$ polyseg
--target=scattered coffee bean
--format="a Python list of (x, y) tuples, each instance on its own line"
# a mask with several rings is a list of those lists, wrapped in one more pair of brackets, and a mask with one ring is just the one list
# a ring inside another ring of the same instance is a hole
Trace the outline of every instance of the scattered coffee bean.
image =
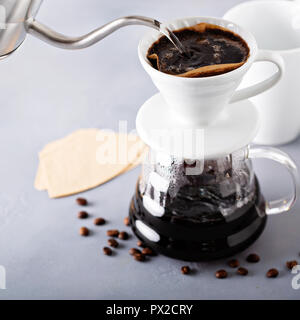
[(145, 247), (145, 246), (143, 242), (139, 240), (137, 243), (137, 246), (142, 247), (142, 248)]
[(104, 218), (99, 217), (99, 218), (94, 219), (94, 224), (98, 226), (101, 225), (105, 224), (105, 222), (106, 222)]
[(128, 226), (130, 225), (130, 221), (129, 217), (125, 217), (124, 219), (124, 223), (127, 227)]
[(82, 206), (86, 206), (88, 203), (86, 199), (84, 198), (77, 198), (76, 201), (78, 205)]
[(144, 255), (141, 253), (135, 253), (133, 256), (135, 260), (140, 261), (145, 261), (145, 255)]
[(112, 247), (117, 248), (119, 244), (118, 241), (112, 238), (108, 239), (108, 245)]
[(267, 277), (270, 278), (275, 278), (277, 277), (279, 273), (277, 269), (273, 268), (269, 270), (268, 271), (266, 274)]
[(88, 213), (85, 211), (80, 211), (78, 214), (78, 218), (81, 219), (86, 219), (88, 217)]
[(229, 261), (228, 260), (228, 265), (232, 268), (237, 268), (239, 265), (239, 261), (237, 259), (233, 259)]
[(107, 236), (112, 237), (118, 237), (119, 233), (119, 231), (115, 229), (111, 230), (107, 230)]
[(111, 256), (112, 254), (112, 250), (110, 248), (106, 247), (103, 248), (103, 253), (106, 255)]
[(79, 231), (80, 235), (83, 236), (88, 236), (89, 234), (89, 229), (85, 227), (81, 227)]
[(142, 254), (150, 256), (154, 256), (155, 255), (154, 251), (150, 248), (148, 247), (146, 247), (142, 249)]
[(287, 260), (286, 265), (288, 269), (292, 270), (294, 266), (298, 265), (298, 262), (295, 260), (291, 260), (293, 261), (288, 261)]
[(240, 267), (237, 269), (237, 274), (238, 274), (242, 276), (246, 276), (248, 274), (248, 270), (246, 268)]
[(221, 279), (227, 278), (227, 271), (222, 269), (220, 270), (218, 270), (215, 274), (216, 278)]
[(183, 266), (181, 269), (182, 274), (189, 274), (190, 272), (191, 271), (189, 266)]
[(141, 253), (141, 251), (135, 248), (131, 248), (129, 251), (129, 254), (132, 255), (136, 254), (137, 253)]
[(127, 240), (129, 237), (128, 233), (124, 231), (123, 231), (119, 233), (118, 238), (122, 240)]
[(248, 263), (249, 262), (252, 263), (256, 263), (260, 261), (260, 257), (256, 254), (249, 254), (246, 259)]

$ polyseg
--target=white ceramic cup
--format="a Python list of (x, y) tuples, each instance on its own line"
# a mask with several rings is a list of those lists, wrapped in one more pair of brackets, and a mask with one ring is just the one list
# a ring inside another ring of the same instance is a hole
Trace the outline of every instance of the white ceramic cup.
[[(299, 102), (300, 82), (300, 4), (292, 1), (277, 1), (270, 0), (266, 1), (251, 1), (243, 3), (229, 10), (224, 17), (233, 21), (241, 25), (253, 33), (257, 41), (259, 49), (268, 49), (270, 53), (280, 54), (285, 63), (285, 72), (281, 81), (270, 90), (257, 96), (251, 100), (256, 106), (259, 112), (261, 120), (261, 127), (254, 141), (255, 143), (274, 145), (287, 143), (297, 138), (300, 132), (300, 106)], [(260, 63), (252, 68), (246, 76), (241, 87), (246, 86), (274, 73), (274, 67), (268, 63)]]
[[(281, 56), (271, 52), (262, 50), (258, 50), (256, 41), (252, 34), (238, 25), (229, 21), (220, 18), (202, 17), (192, 17), (177, 20), (165, 24), (170, 30), (176, 30), (203, 22), (214, 24), (224, 27), (240, 35), (247, 43), (250, 49), (250, 55), (246, 63), (240, 67), (230, 72), (219, 75), (201, 78), (185, 78), (167, 74), (159, 71), (152, 67), (147, 58), (147, 53), (152, 44), (161, 37), (160, 33), (154, 30), (143, 37), (139, 44), (138, 50), (139, 58), (144, 68), (164, 98), (169, 107), (174, 111), (181, 121), (192, 127), (203, 127), (207, 126), (214, 121), (228, 104), (254, 96), (270, 88), (278, 82), (282, 75), (284, 66)], [(248, 87), (236, 91), (245, 74), (255, 61), (266, 61), (271, 62), (277, 66), (276, 71), (266, 79)]]

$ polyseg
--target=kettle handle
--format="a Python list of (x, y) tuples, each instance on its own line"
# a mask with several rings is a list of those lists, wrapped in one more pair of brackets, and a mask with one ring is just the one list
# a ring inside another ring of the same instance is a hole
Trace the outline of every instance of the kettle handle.
[(248, 155), (247, 157), (252, 159), (257, 158), (263, 158), (273, 160), (283, 165), (289, 172), (292, 179), (293, 185), (293, 190), (292, 194), (284, 198), (270, 201), (266, 201), (266, 205), (265, 210), (268, 215), (272, 214), (276, 214), (285, 212), (291, 209), (300, 195), (299, 179), (299, 175), (297, 167), (295, 163), (287, 154), (280, 150), (272, 147), (263, 147), (259, 146), (255, 147), (250, 146), (248, 149)]

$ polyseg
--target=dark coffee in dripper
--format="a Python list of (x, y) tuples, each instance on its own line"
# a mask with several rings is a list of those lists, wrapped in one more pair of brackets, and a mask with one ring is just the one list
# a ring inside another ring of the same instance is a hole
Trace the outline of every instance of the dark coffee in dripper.
[(186, 54), (181, 54), (175, 46), (164, 36), (154, 43), (148, 51), (147, 57), (151, 63), (153, 67), (162, 72), (183, 77), (204, 77), (216, 75), (231, 71), (239, 67), (245, 63), (249, 56), (249, 48), (246, 42), (240, 36), (225, 28), (216, 25), (204, 23), (201, 23), (194, 26), (181, 29), (174, 32), (186, 50)]

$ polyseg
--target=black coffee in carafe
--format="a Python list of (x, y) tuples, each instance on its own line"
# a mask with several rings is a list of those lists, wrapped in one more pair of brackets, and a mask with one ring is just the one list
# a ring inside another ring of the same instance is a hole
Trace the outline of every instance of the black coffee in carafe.
[(158, 162), (154, 164), (146, 164), (130, 206), (130, 217), (133, 230), (142, 241), (157, 251), (174, 258), (193, 261), (209, 260), (231, 255), (247, 247), (256, 240), (264, 228), (266, 220), (264, 200), (260, 192), (258, 183), (249, 166), (244, 162), (235, 162), (232, 157), (215, 160), (204, 161), (204, 167), (201, 174), (186, 174), (191, 165), (183, 161), (172, 161), (168, 167)]

